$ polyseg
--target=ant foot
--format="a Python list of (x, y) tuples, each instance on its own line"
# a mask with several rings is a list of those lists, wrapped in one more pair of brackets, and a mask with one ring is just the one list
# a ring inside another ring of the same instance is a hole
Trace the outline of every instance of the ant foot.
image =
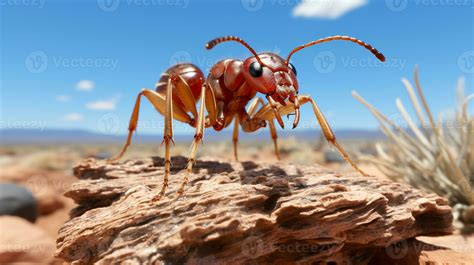
[(157, 195), (153, 197), (151, 201), (152, 202), (157, 202), (161, 200), (162, 196), (163, 195)]

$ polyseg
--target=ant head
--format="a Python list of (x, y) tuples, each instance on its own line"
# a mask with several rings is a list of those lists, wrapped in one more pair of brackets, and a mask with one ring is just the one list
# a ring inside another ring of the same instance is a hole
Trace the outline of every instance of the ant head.
[(243, 75), (247, 83), (258, 92), (271, 96), (274, 100), (279, 102), (284, 105), (284, 101), (288, 98), (293, 102), (294, 98), (298, 92), (298, 85), (296, 68), (291, 64), (287, 63), (283, 58), (276, 54), (272, 53), (262, 53), (258, 55), (258, 61), (256, 56), (250, 57), (244, 61), (242, 69), (243, 69)]
[(253, 55), (253, 56), (245, 60), (243, 64), (243, 74), (245, 79), (250, 86), (257, 91), (271, 97), (285, 106), (285, 99), (289, 97), (290, 101), (294, 102), (294, 98), (298, 91), (298, 85), (296, 77), (296, 68), (289, 62), (292, 55), (297, 52), (305, 48), (321, 43), (336, 40), (341, 40), (353, 42), (367, 49), (381, 61), (385, 61), (384, 55), (370, 45), (358, 39), (347, 36), (334, 36), (321, 39), (296, 47), (291, 51), (286, 60), (273, 53), (264, 53), (258, 54), (244, 41), (238, 37), (230, 36), (215, 39), (207, 43), (206, 48), (211, 49), (218, 44), (223, 42), (232, 41), (238, 42), (247, 48)]
[(288, 97), (293, 102), (295, 97), (298, 92), (298, 84), (296, 76), (296, 68), (278, 55), (273, 53), (264, 53), (258, 54), (244, 41), (238, 37), (230, 36), (215, 39), (207, 43), (206, 48), (211, 49), (218, 44), (223, 42), (232, 41), (238, 42), (247, 48), (253, 55), (244, 61), (242, 69), (245, 81), (250, 85), (252, 89), (268, 96), (271, 96), (274, 100), (279, 102), (283, 105), (285, 105), (285, 101)]

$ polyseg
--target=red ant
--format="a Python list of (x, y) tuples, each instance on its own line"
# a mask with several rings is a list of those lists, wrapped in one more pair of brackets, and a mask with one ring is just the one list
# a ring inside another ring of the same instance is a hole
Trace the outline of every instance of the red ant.
[[(170, 143), (174, 144), (172, 124), (173, 119), (186, 123), (195, 128), (195, 133), (183, 182), (178, 191), (179, 195), (183, 193), (193, 166), (199, 141), (202, 141), (204, 128), (213, 127), (217, 132), (227, 127), (234, 121), (235, 125), (233, 132), (234, 155), (237, 160), (237, 149), (239, 124), (244, 132), (254, 132), (268, 124), (275, 149), (275, 154), (279, 160), (276, 128), (273, 122), (274, 118), (283, 129), (282, 115), (294, 114), (293, 128), (297, 127), (300, 117), (299, 107), (309, 102), (320, 125), (323, 133), (328, 142), (334, 145), (348, 163), (361, 174), (366, 175), (349, 157), (339, 144), (326, 119), (313, 99), (306, 95), (298, 95), (297, 69), (290, 63), (290, 59), (293, 54), (305, 48), (321, 43), (336, 40), (350, 41), (366, 48), (381, 61), (385, 60), (385, 56), (368, 44), (355, 38), (346, 36), (332, 36), (307, 43), (292, 50), (286, 59), (276, 54), (267, 52), (258, 54), (242, 39), (232, 36), (228, 36), (215, 39), (207, 43), (206, 48), (210, 49), (223, 42), (233, 41), (242, 44), (251, 52), (252, 56), (244, 60), (226, 59), (215, 64), (206, 78), (202, 72), (197, 66), (188, 63), (174, 65), (162, 74), (155, 90), (144, 89), (138, 94), (129, 125), (129, 132), (125, 145), (119, 154), (110, 160), (113, 161), (121, 158), (130, 144), (133, 133), (136, 129), (139, 112), (141, 96), (145, 96), (155, 108), (165, 119), (163, 144), (165, 144), (165, 171), (162, 189), (155, 199), (159, 199), (165, 194), (170, 173)], [(263, 94), (267, 100), (266, 104), (260, 97), (256, 97), (257, 93)], [(201, 102), (199, 109), (195, 106), (200, 98)], [(246, 110), (247, 103), (255, 97)], [(205, 117), (205, 108), (208, 113)]]

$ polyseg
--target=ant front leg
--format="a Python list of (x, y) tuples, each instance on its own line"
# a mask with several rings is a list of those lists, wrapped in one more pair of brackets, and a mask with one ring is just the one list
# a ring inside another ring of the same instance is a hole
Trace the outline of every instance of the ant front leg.
[(275, 125), (273, 120), (269, 120), (269, 126), (271, 137), (273, 141), (274, 145), (274, 151), (277, 159), (280, 160), (281, 160), (281, 158), (279, 154), (278, 141), (277, 142), (278, 137)]
[[(280, 115), (288, 115), (286, 114), (296, 113), (296, 109), (305, 104), (309, 102), (311, 103), (315, 116), (321, 126), (322, 132), (327, 141), (336, 147), (336, 148), (341, 155), (353, 168), (364, 176), (368, 176), (368, 174), (361, 170), (350, 158), (343, 148), (339, 144), (336, 139), (336, 137), (327, 121), (314, 100), (310, 97), (306, 95), (295, 96), (295, 102), (288, 101), (285, 106), (279, 105), (276, 110)], [(255, 117), (267, 120), (272, 120), (274, 116), (275, 109), (269, 104), (267, 104), (256, 113)]]
[(239, 120), (237, 114), (234, 119), (233, 137), (233, 141), (234, 155), (235, 160), (238, 161), (238, 144), (239, 126)]
[(354, 169), (360, 173), (365, 176), (370, 176), (360, 169), (352, 159), (348, 155), (343, 148), (339, 144), (336, 139), (336, 137), (326, 119), (316, 103), (311, 97), (307, 96), (301, 96), (299, 97), (301, 105), (307, 102), (311, 103), (314, 113), (316, 117), (324, 135), (328, 142), (335, 146), (338, 151), (342, 156)]
[[(255, 118), (256, 114), (257, 113), (266, 108), (268, 108), (268, 105), (266, 106), (262, 99), (257, 97), (250, 105), (247, 111), (251, 117)], [(273, 141), (275, 154), (278, 160), (281, 160), (279, 153), (278, 142), (278, 137), (275, 125), (273, 119), (268, 119), (269, 128), (271, 137)], [(262, 109), (258, 110), (257, 108), (260, 103)]]
[(246, 110), (241, 110), (237, 115), (241, 126), (244, 132), (253, 132), (263, 127), (266, 127), (266, 121), (262, 119), (258, 118), (251, 118), (249, 114), (248, 114)]

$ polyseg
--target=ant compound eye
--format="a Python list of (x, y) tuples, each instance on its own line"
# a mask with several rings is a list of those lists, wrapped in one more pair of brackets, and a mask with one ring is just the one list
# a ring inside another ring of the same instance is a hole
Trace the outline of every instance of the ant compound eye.
[(249, 67), (249, 71), (250, 75), (254, 77), (258, 77), (262, 76), (263, 72), (263, 68), (262, 67), (258, 62), (252, 62)]
[(297, 76), (297, 72), (295, 66), (291, 63), (290, 62), (289, 66), (292, 71), (293, 72), (295, 76)]

